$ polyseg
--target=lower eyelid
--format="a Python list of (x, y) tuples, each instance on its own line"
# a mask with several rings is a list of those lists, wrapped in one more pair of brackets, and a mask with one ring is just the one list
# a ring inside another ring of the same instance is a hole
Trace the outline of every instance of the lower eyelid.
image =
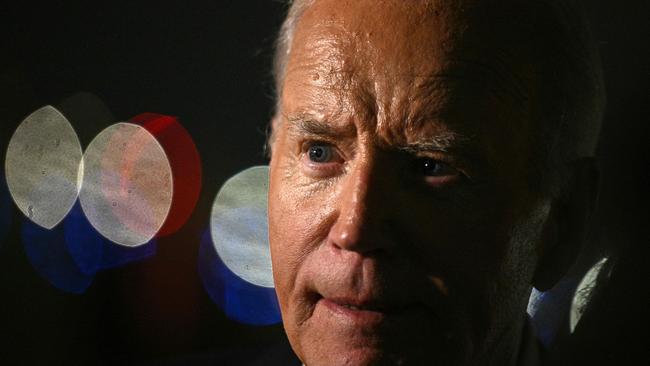
[(342, 170), (341, 163), (337, 162), (317, 163), (310, 160), (307, 153), (302, 153), (301, 159), (300, 159), (303, 166), (313, 172), (317, 172), (318, 175), (338, 175)]
[(454, 174), (456, 175), (451, 175), (435, 177), (424, 177), (424, 184), (431, 187), (437, 188), (450, 187), (455, 185), (454, 183), (459, 182), (462, 178), (461, 174)]
[(445, 183), (454, 181), (459, 179), (459, 175), (446, 175), (442, 176), (428, 176), (424, 177), (424, 180), (428, 182), (438, 182)]

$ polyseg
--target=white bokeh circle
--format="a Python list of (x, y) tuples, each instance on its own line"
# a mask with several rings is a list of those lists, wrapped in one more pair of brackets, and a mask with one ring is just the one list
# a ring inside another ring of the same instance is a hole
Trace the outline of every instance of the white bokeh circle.
[(79, 196), (82, 209), (89, 221), (98, 232), (115, 243), (131, 247), (138, 246), (146, 243), (154, 237), (165, 221), (171, 207), (173, 191), (172, 171), (168, 158), (156, 138), (144, 128), (134, 124), (121, 122), (108, 127), (96, 136), (85, 151), (83, 161), (83, 182)]
[(256, 166), (245, 170), (232, 177), (222, 186), (213, 204), (211, 215), (211, 236), (217, 253), (226, 266), (239, 277), (252, 284), (264, 287), (274, 287), (273, 281), (270, 251), (268, 239), (267, 200), (268, 188), (268, 166)]
[(51, 106), (45, 106), (33, 112), (18, 126), (9, 143), (6, 156), (5, 165), (7, 184), (12, 197), (19, 209), (31, 220), (38, 225), (50, 230), (63, 220), (76, 201), (79, 191), (79, 168), (82, 161), (82, 148), (75, 130), (63, 114)]

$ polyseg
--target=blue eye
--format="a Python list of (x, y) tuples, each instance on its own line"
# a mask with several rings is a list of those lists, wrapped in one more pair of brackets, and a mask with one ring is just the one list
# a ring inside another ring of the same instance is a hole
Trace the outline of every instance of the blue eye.
[(421, 159), (417, 159), (415, 163), (416, 165), (415, 167), (417, 172), (424, 176), (429, 177), (439, 177), (443, 176), (454, 175), (458, 173), (448, 165), (442, 162), (429, 158), (423, 158)]
[(319, 163), (323, 163), (327, 162), (331, 160), (333, 154), (332, 147), (324, 144), (317, 144), (309, 147), (308, 152), (309, 159), (313, 162)]

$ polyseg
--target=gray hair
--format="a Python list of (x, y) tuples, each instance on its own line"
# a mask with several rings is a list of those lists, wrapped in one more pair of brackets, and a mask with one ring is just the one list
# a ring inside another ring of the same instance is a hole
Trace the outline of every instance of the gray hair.
[[(562, 191), (568, 174), (568, 165), (579, 158), (595, 156), (605, 104), (605, 95), (600, 58), (587, 21), (580, 6), (571, 0), (558, 0), (522, 1), (513, 0), (507, 3), (519, 4), (525, 19), (513, 22), (522, 27), (530, 43), (531, 59), (536, 63), (536, 73), (541, 85), (538, 91), (541, 102), (539, 109), (534, 141), (536, 152), (530, 167), (534, 171), (530, 178), (530, 183), (542, 193), (555, 197)], [(287, 15), (281, 27), (276, 43), (273, 67), (276, 101), (275, 119), (279, 118), (282, 87), (296, 27), (302, 15), (315, 0), (290, 0)], [(477, 0), (465, 0), (470, 4), (490, 2)], [(272, 130), (269, 141), (273, 141)]]
[(288, 59), (291, 51), (291, 47), (296, 26), (304, 12), (313, 4), (314, 0), (289, 0), (289, 9), (286, 17), (280, 29), (278, 38), (276, 39), (274, 56), (273, 61), (273, 71), (274, 83), (276, 94), (276, 101), (279, 100), (280, 96)]

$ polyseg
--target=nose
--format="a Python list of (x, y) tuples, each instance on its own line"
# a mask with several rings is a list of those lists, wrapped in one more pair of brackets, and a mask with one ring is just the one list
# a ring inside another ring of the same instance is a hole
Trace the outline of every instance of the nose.
[(337, 216), (328, 234), (328, 241), (337, 248), (366, 254), (387, 251), (393, 246), (391, 227), (389, 216), (395, 195), (394, 189), (391, 189), (390, 177), (380, 172), (381, 165), (374, 159), (363, 159), (356, 162), (339, 184), (337, 198)]

